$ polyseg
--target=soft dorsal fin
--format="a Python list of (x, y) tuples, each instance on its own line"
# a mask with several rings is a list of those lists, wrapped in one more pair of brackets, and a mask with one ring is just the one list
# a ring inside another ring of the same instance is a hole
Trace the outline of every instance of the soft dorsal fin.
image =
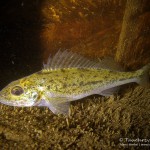
[(110, 57), (106, 57), (102, 59), (99, 59), (99, 64), (100, 68), (113, 70), (114, 71), (124, 71), (124, 68), (118, 63), (113, 59), (115, 58)]
[(116, 62), (112, 60), (114, 59), (108, 58), (110, 59), (106, 58), (108, 59), (99, 60), (97, 59), (96, 61), (92, 60), (90, 60), (76, 53), (74, 53), (70, 51), (64, 50), (66, 51), (61, 51), (59, 50), (53, 57), (49, 57), (48, 60), (46, 64), (44, 64), (44, 69), (42, 70), (52, 70), (66, 68), (100, 68), (114, 70), (120, 70), (117, 67), (115, 68), (116, 65), (113, 65), (117, 63)]

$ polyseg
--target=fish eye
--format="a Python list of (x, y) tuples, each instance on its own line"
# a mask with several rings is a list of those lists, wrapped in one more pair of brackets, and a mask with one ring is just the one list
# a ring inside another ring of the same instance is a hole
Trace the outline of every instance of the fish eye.
[(23, 91), (22, 87), (18, 86), (16, 86), (12, 88), (11, 91), (12, 94), (17, 96), (21, 95), (24, 91)]

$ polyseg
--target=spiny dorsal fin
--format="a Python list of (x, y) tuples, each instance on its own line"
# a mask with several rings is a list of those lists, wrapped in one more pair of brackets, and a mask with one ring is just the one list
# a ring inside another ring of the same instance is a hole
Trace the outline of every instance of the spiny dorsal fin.
[(70, 51), (64, 50), (66, 51), (61, 51), (59, 50), (53, 57), (49, 57), (47, 62), (48, 63), (44, 64), (44, 69), (42, 70), (51, 70), (67, 68), (100, 68), (114, 70), (119, 70), (118, 67), (115, 68), (116, 65), (113, 64), (116, 64), (114, 60), (113, 62), (113, 59), (109, 58), (108, 60), (108, 58), (101, 60), (93, 61), (86, 58), (76, 53), (74, 53)]

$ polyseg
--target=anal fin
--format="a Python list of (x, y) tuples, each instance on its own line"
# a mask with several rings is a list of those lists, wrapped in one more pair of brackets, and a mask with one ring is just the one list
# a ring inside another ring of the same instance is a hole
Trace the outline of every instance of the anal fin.
[(110, 96), (118, 92), (119, 88), (120, 87), (112, 87), (114, 88), (110, 88), (105, 90), (100, 93), (100, 95), (105, 96)]

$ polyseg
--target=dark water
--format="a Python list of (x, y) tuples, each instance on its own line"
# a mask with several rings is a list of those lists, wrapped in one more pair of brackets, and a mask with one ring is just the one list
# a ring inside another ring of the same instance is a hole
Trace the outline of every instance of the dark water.
[[(118, 38), (120, 27), (120, 23), (117, 23), (117, 19), (119, 22), (122, 18), (123, 10), (123, 3), (116, 6), (113, 2), (113, 8), (109, 9), (109, 2), (105, 3), (98, 2), (94, 3), (87, 3), (83, 0), (83, 2), (79, 2), (66, 1), (58, 3), (57, 1), (50, 1), (34, 0), (36, 1), (25, 0), (21, 1), (17, 0), (13, 0), (11, 1), (1, 1), (0, 10), (1, 15), (0, 18), (0, 85), (0, 89), (10, 82), (22, 77), (30, 74), (41, 69), (43, 61), (45, 61), (49, 54), (56, 52), (59, 48), (64, 49), (75, 47), (73, 51), (92, 57), (100, 56), (106, 54), (111, 54), (107, 50), (111, 48), (113, 53), (116, 42)], [(120, 15), (114, 13), (119, 10)], [(115, 30), (116, 34), (113, 34)]]
[[(30, 3), (26, 0), (24, 5), (23, 3), (24, 1), (17, 1), (11, 0), (13, 1), (6, 1), (1, 2), (0, 9), (0, 13), (2, 14), (0, 17), (0, 71), (0, 89), (10, 82), (24, 76), (34, 72), (40, 69), (41, 67), (41, 47), (39, 39), (39, 33), (41, 25), (40, 24), (40, 16), (38, 12), (37, 10), (36, 12), (37, 6), (39, 9), (40, 3), (36, 4), (32, 3), (34, 2)], [(32, 17), (26, 17), (31, 13)], [(32, 9), (30, 8), (32, 5)]]

